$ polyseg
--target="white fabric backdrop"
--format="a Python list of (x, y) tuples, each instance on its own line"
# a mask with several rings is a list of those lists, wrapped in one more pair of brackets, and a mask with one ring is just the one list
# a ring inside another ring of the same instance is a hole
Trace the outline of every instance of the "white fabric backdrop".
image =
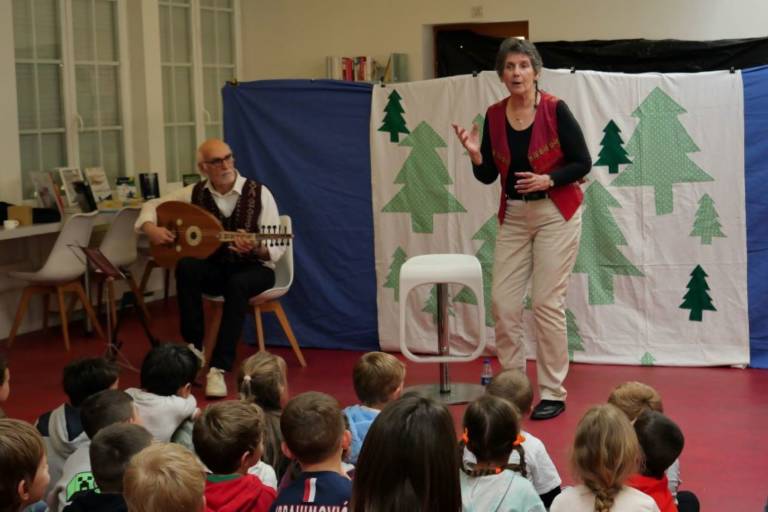
[[(742, 85), (740, 73), (656, 74), (633, 75), (543, 70), (540, 87), (566, 101), (583, 129), (593, 161), (597, 163), (606, 144), (615, 156), (617, 138), (602, 138), (610, 120), (620, 129), (621, 145), (631, 163), (617, 164), (612, 175), (606, 165), (595, 165), (582, 186), (586, 192), (585, 223), (592, 205), (591, 227), (582, 235), (582, 247), (567, 297), (569, 342), (574, 361), (631, 364), (695, 365), (744, 364), (749, 361), (746, 274)], [(493, 103), (507, 94), (493, 71), (474, 76), (464, 76), (374, 88), (371, 121), (371, 156), (380, 344), (385, 351), (399, 349), (397, 287), (398, 269), (407, 256), (443, 252), (477, 254), (489, 278), (493, 243), (493, 219), (498, 205), (499, 183), (488, 186), (475, 180), (468, 157), (452, 133), (452, 121), (468, 127)], [(433, 353), (437, 344), (430, 288), (425, 286), (410, 295), (406, 332), (410, 350)], [(466, 293), (455, 286), (450, 287), (452, 347), (461, 352), (477, 340), (476, 308)], [(698, 264), (708, 276), (689, 283)], [(396, 133), (398, 142), (391, 142), (398, 123), (411, 133)], [(486, 326), (489, 343), (493, 352), (493, 327)], [(527, 330), (530, 358), (532, 329)], [(695, 311), (679, 307), (687, 301)], [(394, 89), (400, 97), (389, 100)]]

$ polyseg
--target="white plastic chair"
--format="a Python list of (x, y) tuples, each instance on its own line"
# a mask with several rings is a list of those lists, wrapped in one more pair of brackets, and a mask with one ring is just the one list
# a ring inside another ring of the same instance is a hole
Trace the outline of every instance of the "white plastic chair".
[[(279, 299), (288, 292), (293, 281), (294, 271), (293, 244), (287, 246), (283, 256), (275, 263), (275, 286), (250, 299), (249, 304), (253, 307), (258, 341), (260, 351), (265, 351), (265, 346), (261, 313), (266, 312), (274, 312), (301, 366), (306, 368), (306, 362)], [(203, 297), (208, 301), (213, 310), (212, 319), (206, 332), (204, 345), (206, 350), (206, 357), (209, 347), (213, 347), (220, 325), (224, 298), (220, 296), (207, 296)], [(280, 219), (280, 224), (288, 233), (292, 233), (292, 222), (290, 216), (282, 215)]]
[[(462, 254), (427, 254), (409, 258), (400, 268), (399, 291), (400, 319), (399, 317), (400, 347), (401, 351), (409, 360), (420, 363), (439, 363), (439, 385), (415, 386), (419, 391), (449, 404), (462, 403), (473, 400), (485, 391), (479, 385), (449, 382), (447, 363), (472, 361), (482, 353), (486, 346), (485, 329), (485, 314), (482, 270), (479, 260), (474, 256)], [(406, 309), (408, 295), (414, 287), (434, 283), (437, 287), (438, 319), (438, 334), (437, 355), (416, 355), (409, 349), (406, 338)], [(447, 285), (452, 283), (468, 286), (479, 300), (476, 308), (479, 333), (478, 344), (470, 354), (450, 355), (448, 322)]]
[(74, 293), (76, 298), (81, 302), (96, 331), (102, 338), (106, 339), (80, 281), (86, 270), (86, 257), (77, 247), (88, 246), (94, 222), (98, 211), (85, 214), (75, 214), (65, 221), (57, 239), (43, 267), (34, 272), (9, 272), (10, 277), (30, 282), (24, 289), (8, 339), (8, 348), (12, 346), (18, 329), (26, 313), (30, 299), (33, 295), (42, 294), (44, 308), (43, 327), (47, 328), (50, 294), (56, 293), (57, 297), (66, 351), (70, 351), (67, 310), (64, 299), (65, 293)]
[[(140, 307), (147, 318), (149, 318), (149, 313), (144, 302), (143, 297), (131, 273), (126, 271), (126, 268), (135, 262), (138, 256), (137, 244), (138, 236), (134, 229), (134, 224), (140, 213), (141, 209), (137, 207), (126, 207), (116, 213), (99, 247), (103, 255), (115, 266), (123, 270), (128, 284), (136, 300), (136, 304)], [(101, 309), (104, 282), (99, 272), (93, 272), (98, 282), (98, 309)], [(116, 315), (115, 301), (113, 290), (109, 290), (109, 304), (111, 314)]]

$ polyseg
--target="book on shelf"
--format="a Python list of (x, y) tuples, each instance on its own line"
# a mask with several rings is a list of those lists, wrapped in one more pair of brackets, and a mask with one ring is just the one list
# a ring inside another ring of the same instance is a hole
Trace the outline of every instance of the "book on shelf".
[(112, 192), (106, 173), (102, 167), (89, 167), (84, 169), (84, 173), (90, 186), (92, 192), (97, 203), (106, 200), (112, 199)]
[(73, 183), (84, 180), (83, 176), (79, 168), (60, 167), (56, 169), (60, 177), (61, 182), (66, 198), (67, 206), (72, 207), (78, 207), (77, 196)]
[(39, 171), (31, 171), (30, 178), (33, 184), (38, 204), (44, 208), (56, 209), (60, 213), (64, 213), (64, 205), (59, 186), (55, 182), (51, 172)]
[(387, 82), (402, 82), (408, 80), (407, 55), (402, 53), (391, 53), (388, 58), (386, 66), (377, 62), (371, 55), (350, 57), (326, 56), (326, 78), (340, 80), (370, 82), (376, 82), (380, 80)]
[(84, 180), (71, 182), (75, 193), (76, 202), (82, 212), (87, 213), (92, 212), (98, 209), (96, 200), (88, 182)]
[(122, 201), (137, 199), (138, 196), (135, 178), (132, 176), (118, 176), (116, 179), (116, 190), (118, 199)]

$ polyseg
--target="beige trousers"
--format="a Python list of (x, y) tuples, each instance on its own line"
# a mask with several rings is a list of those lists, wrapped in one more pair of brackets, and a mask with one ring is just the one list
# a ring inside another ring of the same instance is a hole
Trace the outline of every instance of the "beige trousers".
[(508, 200), (504, 223), (500, 226), (495, 248), (492, 292), (496, 341), (499, 360), (503, 368), (516, 368), (525, 372), (525, 347), (523, 341), (523, 300), (530, 279), (532, 308), (535, 322), (537, 373), (541, 399), (565, 401), (567, 393), (562, 384), (568, 372), (569, 361), (567, 345), (565, 303), (568, 281), (577, 257), (581, 227), (581, 209), (566, 222), (550, 198), (533, 201)]

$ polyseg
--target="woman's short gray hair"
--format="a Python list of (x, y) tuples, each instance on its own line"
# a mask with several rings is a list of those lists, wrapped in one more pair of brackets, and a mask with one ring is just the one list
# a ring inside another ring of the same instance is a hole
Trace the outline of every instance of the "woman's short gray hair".
[(539, 74), (543, 66), (542, 59), (534, 44), (529, 41), (515, 37), (511, 37), (504, 40), (500, 46), (496, 57), (495, 68), (500, 78), (503, 74), (507, 57), (511, 53), (518, 53), (528, 56), (536, 73)]

